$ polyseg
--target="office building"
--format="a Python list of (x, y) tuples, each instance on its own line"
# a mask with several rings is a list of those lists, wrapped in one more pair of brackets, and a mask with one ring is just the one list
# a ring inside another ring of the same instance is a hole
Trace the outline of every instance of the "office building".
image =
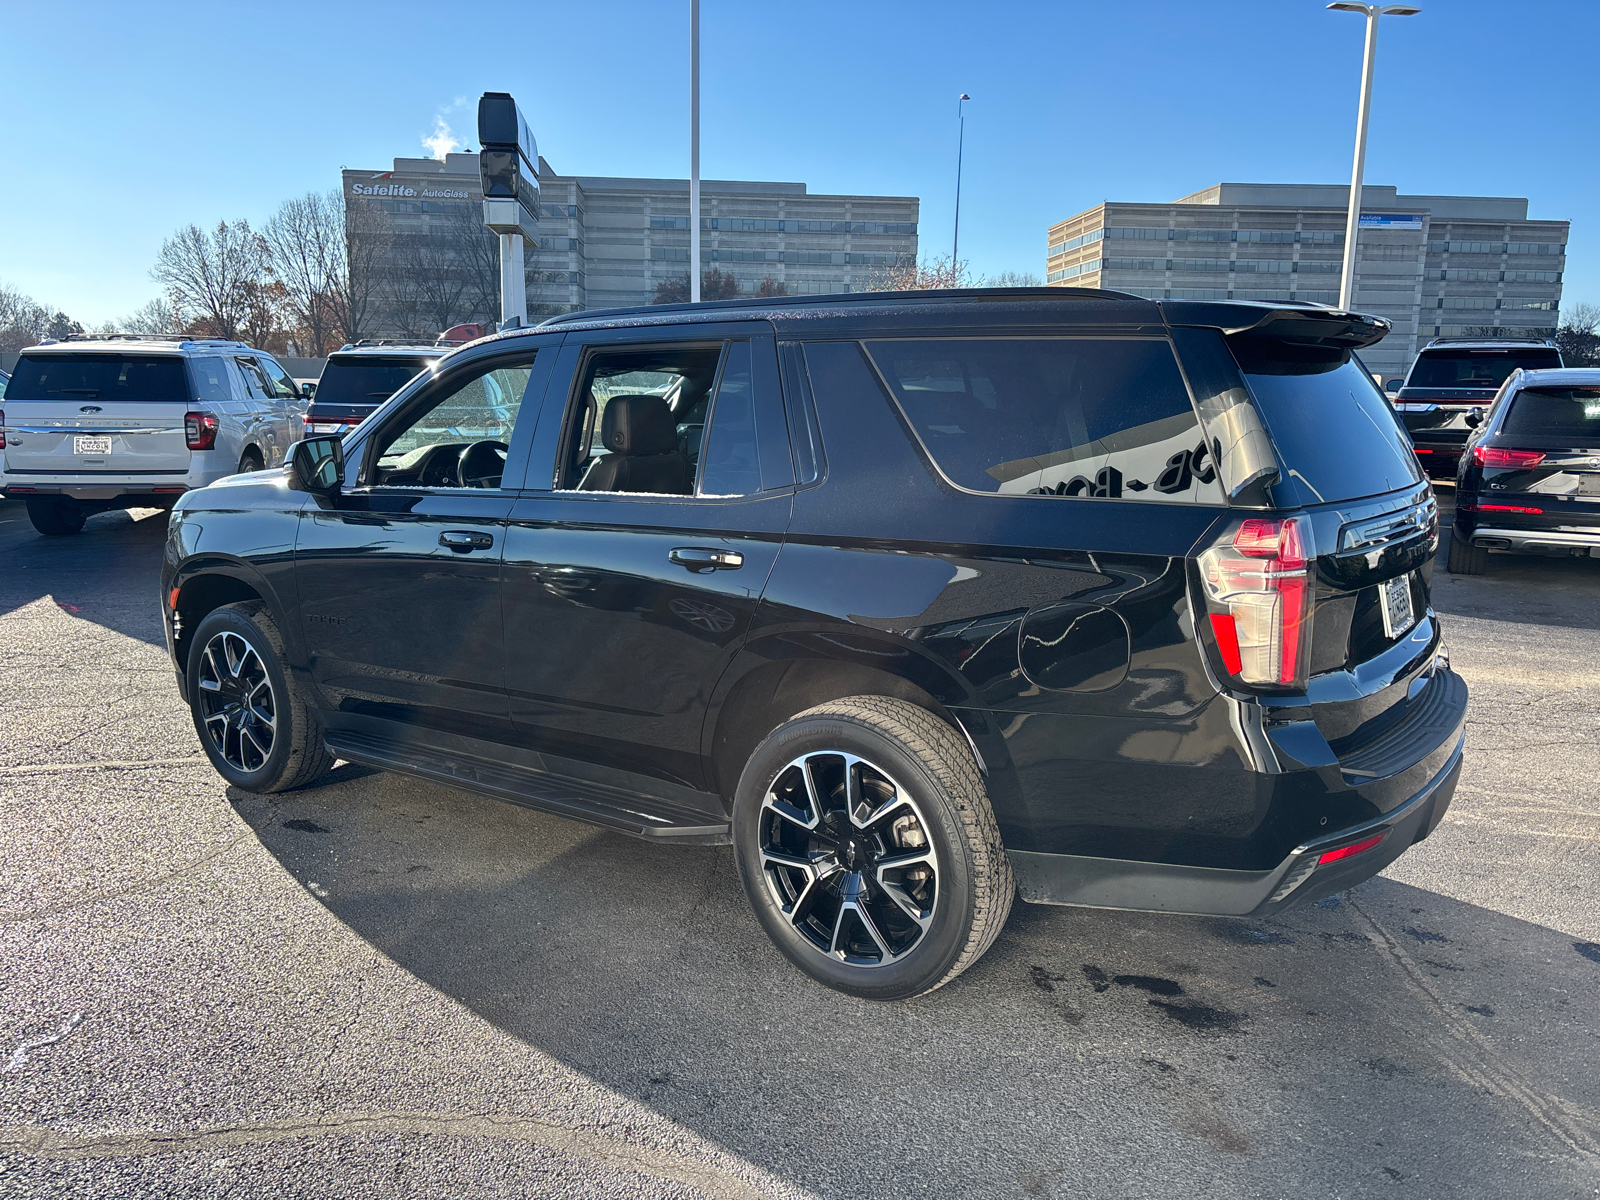
[[(498, 318), (498, 244), (483, 228), (477, 154), (452, 153), (441, 159), (396, 158), (391, 171), (344, 170), (343, 180), (348, 229), (353, 240), (374, 239), (372, 335), (430, 334), (461, 321)], [(918, 198), (809, 194), (804, 183), (703, 180), (701, 186), (701, 265), (733, 275), (745, 295), (766, 286), (790, 294), (825, 294), (863, 288), (887, 267), (916, 259)], [(688, 180), (562, 176), (539, 158), (540, 207), (538, 244), (527, 246), (527, 290), (530, 318), (568, 311), (651, 303), (661, 283), (686, 279), (689, 265)]]
[[(1340, 292), (1348, 186), (1221, 183), (1167, 204), (1106, 202), (1052, 226), (1047, 237), (1047, 283), (1106, 288), (1153, 298), (1188, 299), (1301, 300), (1337, 305)], [(1362, 355), (1370, 369), (1386, 378), (1402, 374), (1432, 336), (1553, 335), (1557, 321), (1569, 221), (1529, 220), (1524, 198), (1400, 195), (1394, 187), (1366, 185), (1363, 191), (1353, 307), (1389, 319), (1394, 331)]]

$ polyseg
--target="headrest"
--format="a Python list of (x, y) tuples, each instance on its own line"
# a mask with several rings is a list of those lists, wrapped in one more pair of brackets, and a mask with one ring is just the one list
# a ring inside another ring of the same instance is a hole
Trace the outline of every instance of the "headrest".
[(675, 424), (665, 399), (654, 395), (624, 395), (611, 398), (605, 407), (602, 419), (602, 443), (610, 453), (635, 456), (676, 452), (678, 448)]

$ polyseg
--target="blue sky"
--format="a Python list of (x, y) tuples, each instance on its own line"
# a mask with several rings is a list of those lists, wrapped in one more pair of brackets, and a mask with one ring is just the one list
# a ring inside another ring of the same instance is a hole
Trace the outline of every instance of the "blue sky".
[[(0, 279), (91, 324), (120, 317), (158, 293), (147, 274), (163, 238), (182, 225), (245, 217), (258, 224), (285, 197), (337, 185), (340, 167), (386, 167), (395, 155), (419, 155), (440, 118), (471, 143), (475, 97), (486, 89), (513, 91), (531, 120), (543, 154), (561, 173), (686, 176), (688, 0), (585, 0), (567, 5), (317, 4), (43, 3), (9, 0), (0, 94), (10, 149), (0, 181)], [(1165, 201), (1218, 181), (1339, 182), (1349, 177), (1363, 20), (1324, 10), (1322, 0), (1124, 0), (1114, 3), (816, 1), (780, 4), (702, 0), (703, 172), (706, 176), (805, 181), (813, 191), (919, 195), (923, 252), (949, 251), (959, 92), (969, 92), (961, 251), (976, 272), (1042, 271), (1047, 225), (1102, 200)], [(1421, 0), (1421, 16), (1383, 20), (1366, 180), (1413, 192), (1528, 196), (1531, 216), (1572, 220), (1564, 300), (1600, 302), (1600, 175), (1592, 84), (1600, 32), (1600, 0)], [(473, 12), (525, 13), (499, 29), (483, 25)]]

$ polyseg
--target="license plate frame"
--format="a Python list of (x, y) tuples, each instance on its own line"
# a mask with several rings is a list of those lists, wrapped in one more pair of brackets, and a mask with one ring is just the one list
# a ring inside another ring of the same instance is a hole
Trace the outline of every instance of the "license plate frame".
[(1378, 600), (1385, 633), (1390, 640), (1396, 639), (1410, 629), (1416, 622), (1416, 618), (1412, 587), (1412, 573), (1407, 574), (1382, 582), (1378, 588)]
[(108, 436), (75, 436), (73, 440), (74, 455), (109, 455), (112, 451), (112, 438)]

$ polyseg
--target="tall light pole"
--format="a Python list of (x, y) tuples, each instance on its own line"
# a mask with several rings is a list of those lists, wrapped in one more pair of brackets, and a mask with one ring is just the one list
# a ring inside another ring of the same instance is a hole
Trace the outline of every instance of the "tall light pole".
[(690, 0), (691, 10), (691, 151), (689, 216), (690, 232), (690, 303), (699, 303), (701, 298), (700, 245), (700, 9), (699, 0)]
[(1327, 5), (1329, 9), (1360, 13), (1366, 16), (1367, 22), (1361, 89), (1351, 186), (1348, 201), (1348, 211), (1340, 296), (1340, 309), (1349, 310), (1354, 303), (1356, 253), (1369, 113), (1379, 15), (1408, 16), (1421, 12), (1418, 7), (1403, 4), (1379, 5), (1341, 0)]
[(952, 283), (959, 271), (958, 249), (959, 245), (959, 216), (961, 187), (962, 159), (964, 148), (964, 105), (971, 97), (964, 92), (958, 99), (958, 166), (955, 199), (955, 217), (952, 256)]

